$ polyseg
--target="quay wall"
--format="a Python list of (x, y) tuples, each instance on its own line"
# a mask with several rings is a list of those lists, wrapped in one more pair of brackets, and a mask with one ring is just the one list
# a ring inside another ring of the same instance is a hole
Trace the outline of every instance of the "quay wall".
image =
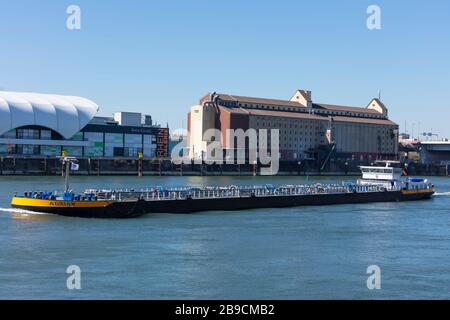
[[(261, 165), (244, 165), (226, 164), (221, 165), (193, 164), (174, 165), (169, 159), (146, 159), (140, 160), (132, 158), (79, 158), (79, 170), (71, 173), (73, 175), (99, 176), (106, 175), (134, 175), (175, 176), (179, 175), (194, 176), (251, 176), (260, 173)], [(45, 175), (50, 176), (61, 175), (61, 163), (57, 158), (17, 156), (13, 157), (0, 157), (0, 175)], [(358, 165), (368, 165), (368, 163), (346, 162), (330, 162), (324, 170), (320, 170), (321, 165), (314, 160), (298, 162), (280, 162), (278, 175), (322, 175), (326, 176), (343, 175), (360, 175)], [(443, 176), (449, 175), (450, 168), (444, 166), (434, 165), (408, 164), (408, 175)]]

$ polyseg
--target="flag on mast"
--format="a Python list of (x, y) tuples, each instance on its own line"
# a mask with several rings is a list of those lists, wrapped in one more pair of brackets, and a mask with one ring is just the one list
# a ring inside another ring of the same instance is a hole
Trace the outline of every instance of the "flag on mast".
[(71, 162), (70, 170), (71, 169), (73, 171), (78, 171), (79, 169), (79, 164), (75, 163), (76, 162)]

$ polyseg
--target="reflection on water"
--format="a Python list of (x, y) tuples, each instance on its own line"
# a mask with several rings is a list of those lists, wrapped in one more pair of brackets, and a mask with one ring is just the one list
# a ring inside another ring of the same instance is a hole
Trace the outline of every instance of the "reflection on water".
[(12, 212), (12, 213), (11, 217), (16, 220), (23, 220), (42, 221), (49, 220), (49, 214), (41, 213), (29, 212), (25, 211), (23, 212)]

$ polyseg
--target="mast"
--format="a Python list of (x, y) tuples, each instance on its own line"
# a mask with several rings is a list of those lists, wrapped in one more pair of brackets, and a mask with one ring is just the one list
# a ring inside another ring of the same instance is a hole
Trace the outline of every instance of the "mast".
[(65, 167), (65, 171), (64, 188), (64, 192), (68, 192), (69, 190), (69, 184), (70, 166), (70, 161), (64, 161), (63, 163)]
[(64, 168), (64, 192), (68, 192), (70, 191), (69, 180), (70, 172), (72, 163), (77, 164), (78, 160), (75, 158), (74, 157), (62, 156), (60, 159), (62, 163), (62, 168)]

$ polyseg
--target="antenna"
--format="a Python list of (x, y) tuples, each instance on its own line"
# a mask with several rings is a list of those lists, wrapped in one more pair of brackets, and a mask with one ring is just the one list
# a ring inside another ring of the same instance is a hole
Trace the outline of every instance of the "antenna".
[(420, 126), (421, 124), (419, 120), (419, 133), (417, 135), (417, 140), (421, 141), (420, 140), (420, 134), (421, 136), (420, 130)]
[(381, 100), (381, 90), (382, 89), (378, 90), (378, 99)]

